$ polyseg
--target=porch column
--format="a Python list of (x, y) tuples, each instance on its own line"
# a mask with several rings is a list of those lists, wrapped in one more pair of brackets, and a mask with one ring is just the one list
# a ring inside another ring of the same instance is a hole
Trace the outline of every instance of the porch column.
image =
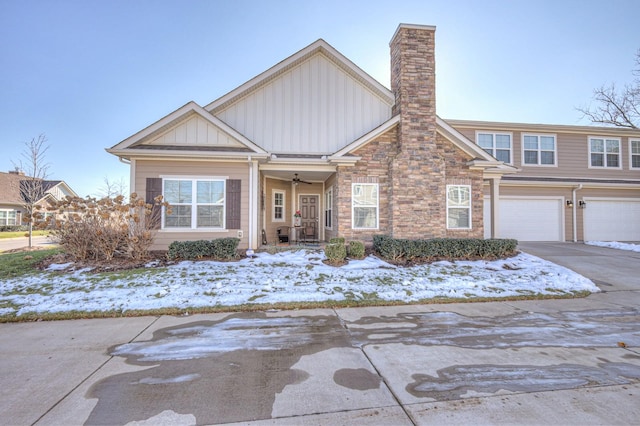
[(261, 234), (258, 225), (258, 217), (261, 207), (261, 194), (259, 180), (260, 175), (257, 161), (251, 160), (249, 163), (249, 224), (248, 247), (250, 249), (257, 249), (260, 245), (260, 240)]
[(490, 220), (491, 226), (491, 238), (498, 238), (499, 232), (499, 192), (500, 176), (495, 178), (490, 178), (490, 194), (491, 216)]

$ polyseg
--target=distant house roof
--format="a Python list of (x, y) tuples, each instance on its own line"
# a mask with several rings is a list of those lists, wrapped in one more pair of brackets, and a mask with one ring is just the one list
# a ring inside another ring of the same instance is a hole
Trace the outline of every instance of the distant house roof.
[[(31, 178), (21, 173), (13, 172), (8, 173), (0, 172), (0, 204), (5, 205), (21, 206), (28, 202), (28, 196), (27, 183)], [(52, 197), (57, 200), (61, 199), (68, 195), (78, 196), (63, 180), (42, 180), (42, 186), (43, 196), (34, 202), (38, 202), (47, 197)]]

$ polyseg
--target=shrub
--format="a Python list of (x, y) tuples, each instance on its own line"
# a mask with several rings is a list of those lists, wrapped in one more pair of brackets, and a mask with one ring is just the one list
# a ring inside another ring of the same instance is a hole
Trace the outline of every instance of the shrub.
[(219, 238), (221, 239), (207, 240), (185, 241), (174, 241), (169, 246), (167, 256), (171, 259), (200, 259), (205, 257), (209, 257), (218, 260), (227, 260), (237, 258), (237, 247), (240, 241), (238, 238)]
[(374, 236), (374, 250), (385, 259), (393, 261), (405, 260), (410, 261), (418, 260), (429, 261), (436, 259), (450, 259), (448, 260), (483, 258), (503, 258), (515, 254), (517, 247), (517, 240), (511, 239), (489, 239), (491, 240), (468, 238), (457, 239), (451, 238), (438, 238), (423, 240), (396, 239), (383, 235)]
[(329, 240), (329, 244), (345, 244), (345, 238), (343, 237), (334, 237)]
[(355, 259), (363, 259), (365, 256), (365, 246), (363, 242), (357, 241), (350, 241), (348, 246), (347, 251), (349, 257)]
[(346, 250), (346, 246), (342, 243), (343, 244), (337, 243), (330, 243), (325, 246), (325, 255), (330, 263), (337, 264), (345, 261), (347, 255)]
[(160, 209), (154, 206), (165, 206), (170, 213), (170, 207), (160, 196), (155, 199), (153, 204), (146, 202), (133, 193), (127, 203), (122, 195), (113, 198), (107, 197), (98, 200), (94, 198), (67, 197), (47, 209), (56, 212), (55, 219), (51, 215), (42, 225), (52, 229), (51, 237), (58, 242), (63, 250), (77, 260), (87, 260), (108, 261), (116, 257), (123, 257), (138, 260), (148, 257), (150, 247), (154, 240), (156, 227), (160, 219)]

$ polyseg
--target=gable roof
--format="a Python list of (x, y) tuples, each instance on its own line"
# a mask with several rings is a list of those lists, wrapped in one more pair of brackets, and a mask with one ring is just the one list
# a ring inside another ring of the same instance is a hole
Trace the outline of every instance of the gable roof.
[(395, 101), (393, 93), (387, 88), (361, 69), (354, 63), (322, 39), (318, 40), (265, 71), (228, 93), (210, 103), (204, 107), (206, 110), (216, 114), (254, 91), (299, 65), (318, 53), (322, 54), (353, 78), (361, 83), (391, 106)]
[[(172, 156), (176, 155), (183, 156), (205, 151), (220, 153), (223, 156), (230, 156), (235, 153), (267, 155), (263, 149), (192, 101), (191, 101), (142, 130), (108, 149), (107, 152), (126, 158), (134, 155), (149, 156), (147, 155)], [(233, 143), (223, 145), (207, 144), (190, 145), (182, 144), (172, 145), (165, 143), (160, 143), (153, 138), (158, 138), (193, 117), (196, 117), (228, 137)]]
[[(20, 206), (28, 202), (29, 192), (27, 188), (27, 183), (31, 178), (22, 174), (0, 172), (0, 204)], [(34, 202), (38, 203), (48, 198), (59, 199), (66, 195), (78, 196), (64, 181), (58, 180), (44, 180), (42, 183), (42, 196)]]

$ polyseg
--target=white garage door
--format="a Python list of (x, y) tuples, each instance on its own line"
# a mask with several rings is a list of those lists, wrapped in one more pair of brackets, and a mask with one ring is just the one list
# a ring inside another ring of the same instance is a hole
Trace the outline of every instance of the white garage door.
[[(512, 238), (522, 241), (564, 241), (562, 207), (563, 200), (559, 198), (505, 198), (500, 198), (499, 230), (498, 238)], [(489, 237), (491, 233), (490, 224), (490, 201), (485, 199), (484, 219), (485, 237)]]
[(584, 213), (584, 239), (587, 241), (640, 241), (640, 200), (593, 199), (585, 198), (586, 206)]

